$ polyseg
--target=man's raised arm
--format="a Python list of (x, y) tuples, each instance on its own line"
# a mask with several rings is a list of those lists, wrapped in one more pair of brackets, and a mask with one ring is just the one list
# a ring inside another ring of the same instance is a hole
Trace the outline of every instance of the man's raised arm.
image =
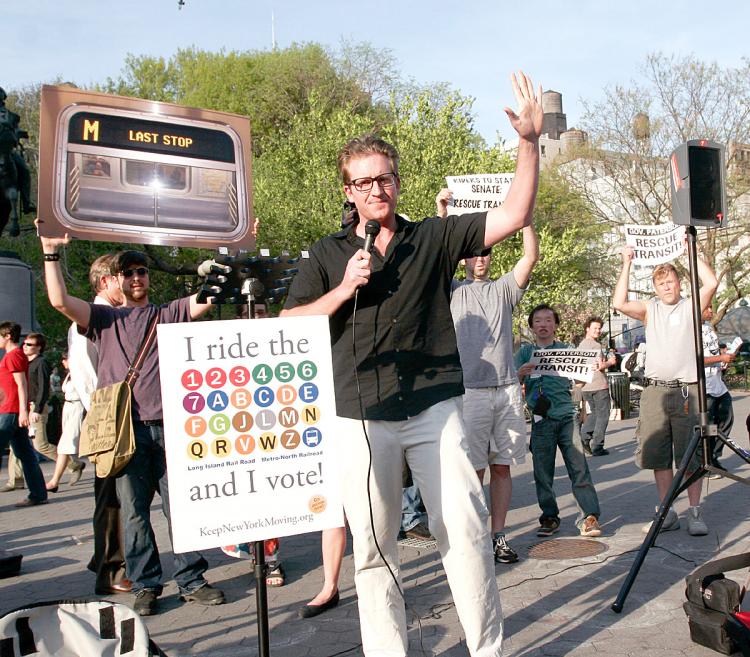
[(613, 307), (618, 311), (634, 319), (645, 321), (646, 317), (646, 306), (643, 302), (634, 300), (628, 300), (628, 288), (631, 263), (634, 255), (632, 247), (627, 246), (622, 249), (622, 268), (612, 297)]
[(518, 75), (512, 74), (511, 79), (518, 106), (518, 113), (506, 106), (505, 111), (513, 127), (519, 135), (519, 141), (515, 175), (506, 199), (502, 205), (488, 212), (485, 231), (485, 247), (490, 247), (531, 223), (538, 185), (539, 171), (539, 151), (538, 140), (541, 133), (543, 121), (543, 112), (541, 104), (541, 85), (535, 95), (532, 81), (521, 71)]
[(539, 240), (533, 225), (524, 226), (522, 230), (523, 238), (523, 255), (516, 264), (513, 269), (514, 277), (519, 288), (524, 289), (527, 287), (530, 276), (539, 259)]
[(718, 287), (718, 280), (712, 267), (701, 256), (699, 251), (696, 258), (697, 266), (697, 272), (701, 285), (699, 290), (699, 294), (701, 306), (701, 312), (704, 312), (711, 303), (713, 297)]
[(64, 238), (58, 238), (40, 237), (43, 254), (52, 258), (56, 255), (58, 259), (49, 259), (45, 257), (44, 267), (45, 277), (45, 282), (50, 303), (57, 310), (84, 329), (88, 328), (91, 312), (89, 303), (71, 295), (67, 291), (59, 260), (59, 250), (71, 241), (67, 233)]

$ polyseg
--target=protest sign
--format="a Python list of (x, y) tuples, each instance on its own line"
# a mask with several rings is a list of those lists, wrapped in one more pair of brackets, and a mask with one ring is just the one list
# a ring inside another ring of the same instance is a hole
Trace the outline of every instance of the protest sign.
[(601, 354), (599, 350), (548, 349), (547, 349), (536, 351), (528, 361), (536, 366), (529, 376), (534, 377), (543, 375), (550, 376), (558, 376), (580, 381), (591, 382), (593, 373), (592, 367), (596, 364)]
[(304, 533), (343, 525), (339, 484), (333, 473), (333, 441), (335, 413), (328, 318), (324, 317), (199, 322), (158, 325), (159, 355), (174, 550), (181, 552)]
[(632, 247), (634, 252), (633, 263), (638, 265), (653, 266), (669, 262), (680, 256), (684, 251), (684, 243), (685, 227), (670, 223), (658, 225), (623, 225), (627, 245)]
[(727, 352), (730, 354), (735, 354), (739, 349), (743, 343), (743, 339), (738, 336), (736, 336), (728, 346), (727, 344)]
[(464, 176), (446, 176), (447, 187), (453, 192), (453, 197), (449, 207), (449, 214), (459, 215), (470, 212), (486, 211), (499, 206), (504, 202), (513, 179), (514, 173), (505, 173), (501, 174), (479, 174)]

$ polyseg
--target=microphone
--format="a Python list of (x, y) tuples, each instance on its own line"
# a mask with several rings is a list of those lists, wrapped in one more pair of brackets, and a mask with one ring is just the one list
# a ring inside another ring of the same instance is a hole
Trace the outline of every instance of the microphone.
[(370, 253), (373, 247), (375, 238), (379, 233), (381, 229), (381, 226), (379, 222), (375, 220), (367, 220), (365, 227), (365, 231), (366, 235), (363, 249), (367, 252)]
[(209, 259), (202, 262), (197, 269), (197, 275), (203, 277), (210, 275), (208, 274), (218, 273), (229, 274), (232, 270), (231, 266), (216, 263), (213, 259)]

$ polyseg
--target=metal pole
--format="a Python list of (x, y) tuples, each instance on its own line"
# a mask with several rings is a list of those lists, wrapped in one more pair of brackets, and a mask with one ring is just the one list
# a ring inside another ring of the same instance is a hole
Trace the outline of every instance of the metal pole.
[[(256, 582), (256, 605), (259, 657), (270, 657), (269, 632), (269, 621), (267, 595), (264, 541), (254, 541), (254, 574)], [(248, 319), (255, 319), (255, 296), (252, 283), (257, 279), (247, 279), (244, 283), (241, 291), (247, 300)]]

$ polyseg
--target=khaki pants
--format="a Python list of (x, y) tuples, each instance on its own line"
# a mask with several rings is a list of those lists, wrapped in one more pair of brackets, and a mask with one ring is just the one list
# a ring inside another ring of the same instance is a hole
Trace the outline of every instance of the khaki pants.
[[(401, 517), (402, 485), (402, 460), (406, 459), (427, 509), (430, 531), (435, 536), (470, 654), (475, 657), (499, 657), (502, 652), (502, 613), (496, 580), (484, 493), (469, 460), (460, 410), (461, 397), (443, 401), (406, 421), (367, 421), (366, 425), (372, 447), (372, 472), (370, 486), (375, 532), (384, 555), (399, 580), (397, 538)], [(346, 516), (353, 536), (355, 575), (364, 655), (368, 657), (406, 657), (408, 646), (404, 602), (378, 552), (373, 539), (367, 493), (368, 449), (359, 419), (338, 418), (336, 429), (337, 453), (346, 455), (339, 463)]]

